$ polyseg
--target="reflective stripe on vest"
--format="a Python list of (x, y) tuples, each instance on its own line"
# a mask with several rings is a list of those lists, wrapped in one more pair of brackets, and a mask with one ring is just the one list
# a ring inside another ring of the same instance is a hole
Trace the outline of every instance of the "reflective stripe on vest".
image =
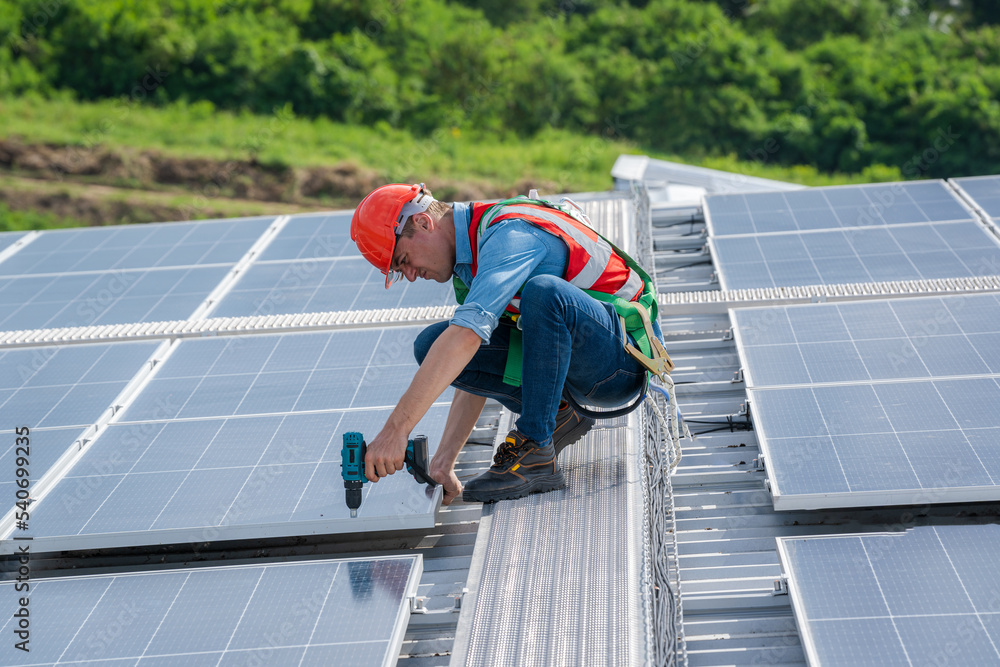
[[(581, 289), (598, 291), (631, 301), (636, 300), (642, 293), (644, 285), (641, 277), (626, 265), (624, 261), (596, 232), (572, 217), (557, 210), (534, 204), (525, 203), (504, 206), (473, 204), (469, 234), (473, 254), (472, 271), (474, 276), (478, 268), (478, 244), (487, 228), (494, 223), (513, 218), (522, 219), (560, 238), (568, 247), (568, 260), (564, 279)], [(520, 300), (516, 296), (510, 304), (516, 310)]]

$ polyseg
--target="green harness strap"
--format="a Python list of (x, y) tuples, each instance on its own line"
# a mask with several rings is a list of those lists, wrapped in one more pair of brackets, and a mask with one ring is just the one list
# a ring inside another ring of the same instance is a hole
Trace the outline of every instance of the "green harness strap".
[[(522, 334), (520, 329), (516, 327), (514, 319), (510, 314), (505, 312), (500, 318), (510, 320), (510, 330), (508, 346), (508, 354), (505, 366), (503, 383), (517, 387), (522, 385)], [(458, 304), (463, 304), (468, 293), (469, 289), (458, 276), (453, 275), (453, 286)]]
[[(584, 290), (588, 295), (602, 302), (610, 303), (618, 315), (623, 319), (626, 332), (635, 340), (640, 351), (648, 357), (652, 357), (652, 345), (646, 333), (642, 317), (638, 312), (638, 308), (645, 308), (651, 319), (655, 319), (657, 311), (655, 288), (649, 276), (629, 257), (615, 248), (630, 267), (638, 272), (645, 285), (643, 293), (635, 303), (606, 293), (593, 290)], [(522, 385), (522, 332), (511, 321), (508, 348), (508, 354), (504, 371), (503, 383), (517, 387)], [(453, 285), (458, 303), (463, 304), (469, 289), (457, 276), (453, 276)], [(503, 318), (515, 320), (510, 314), (504, 313)]]

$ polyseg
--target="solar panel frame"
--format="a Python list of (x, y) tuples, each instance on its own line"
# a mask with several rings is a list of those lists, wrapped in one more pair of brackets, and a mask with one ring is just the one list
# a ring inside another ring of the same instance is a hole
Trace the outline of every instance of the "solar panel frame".
[(970, 220), (975, 219), (972, 211), (940, 180), (821, 187), (783, 192), (768, 192), (706, 195), (704, 199), (706, 226), (711, 237), (845, 228), (890, 226), (900, 224)]
[[(415, 597), (423, 569), (422, 555), (412, 555), (215, 566), (35, 579), (31, 583), (32, 617), (41, 612), (50, 623), (32, 625), (31, 654), (18, 651), (5, 641), (4, 664), (52, 665), (57, 664), (160, 664), (164, 661), (187, 664), (247, 664), (276, 657), (281, 663), (310, 664), (395, 665), (410, 614), (410, 601)], [(9, 618), (1, 628), (9, 634), (15, 619)], [(0, 583), (0, 590), (12, 589), (15, 582)], [(58, 622), (51, 615), (62, 615)]]
[(992, 664), (1000, 660), (1000, 604), (995, 559), (1000, 543), (1000, 528), (994, 525), (920, 526), (903, 532), (777, 538), (778, 554), (806, 658), (810, 664), (911, 665), (918, 659), (943, 664)]
[(996, 225), (1000, 218), (1000, 175), (985, 175), (987, 176), (968, 177), (948, 179), (956, 187), (970, 200), (980, 207), (987, 217), (991, 218)]
[(29, 232), (15, 231), (13, 232), (0, 232), (0, 253), (6, 250), (22, 239), (26, 236)]

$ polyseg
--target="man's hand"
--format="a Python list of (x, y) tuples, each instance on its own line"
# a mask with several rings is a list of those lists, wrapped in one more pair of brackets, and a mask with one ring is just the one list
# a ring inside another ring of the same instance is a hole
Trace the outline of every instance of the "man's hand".
[(444, 493), (442, 501), (442, 505), (450, 505), (453, 500), (461, 496), (463, 490), (463, 486), (455, 474), (453, 468), (445, 470), (438, 468), (432, 464), (428, 472), (432, 478), (442, 486)]
[[(406, 391), (377, 436), (368, 444), (365, 459), (365, 474), (368, 480), (375, 482), (404, 468), (406, 447), (409, 434), (433, 403), (473, 358), (480, 345), (481, 338), (472, 330), (451, 324), (434, 342)], [(440, 478), (432, 474), (445, 490), (445, 505), (461, 492), (461, 485), (451, 470), (458, 452), (474, 425), (485, 399), (476, 398), (476, 410), (464, 436), (449, 455), (451, 459), (446, 473)], [(465, 394), (456, 389), (456, 395)]]
[(405, 455), (407, 444), (407, 434), (400, 434), (393, 431), (386, 426), (367, 446), (365, 457), (365, 475), (370, 482), (377, 482), (381, 478), (395, 473), (405, 467)]

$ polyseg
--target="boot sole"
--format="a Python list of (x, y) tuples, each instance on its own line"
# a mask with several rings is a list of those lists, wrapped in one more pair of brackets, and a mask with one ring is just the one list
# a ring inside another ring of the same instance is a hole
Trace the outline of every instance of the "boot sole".
[(560, 470), (554, 474), (535, 478), (520, 486), (491, 492), (473, 493), (468, 490), (463, 491), (463, 500), (470, 502), (479, 502), (488, 503), (503, 500), (520, 498), (536, 493), (541, 493), (565, 488), (567, 484), (564, 476)]
[(578, 424), (572, 429), (567, 432), (557, 441), (553, 438), (553, 445), (556, 456), (566, 447), (577, 442), (584, 435), (591, 430), (595, 423), (593, 420), (585, 419)]

